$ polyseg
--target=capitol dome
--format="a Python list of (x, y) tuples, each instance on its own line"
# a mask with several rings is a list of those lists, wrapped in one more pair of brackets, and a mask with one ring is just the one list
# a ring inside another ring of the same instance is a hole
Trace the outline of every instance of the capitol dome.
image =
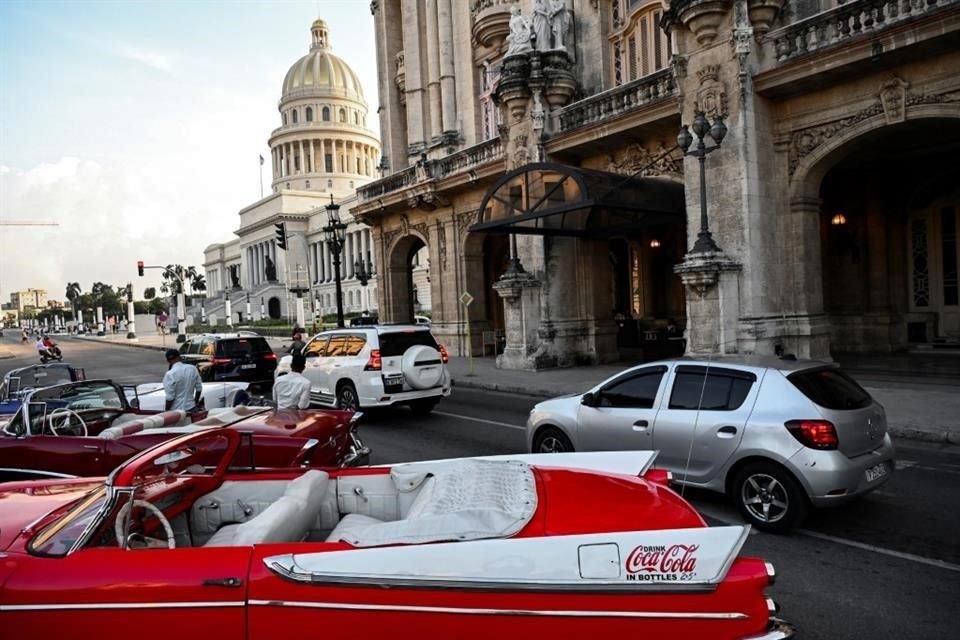
[(311, 44), (309, 53), (295, 62), (284, 78), (279, 106), (280, 126), (272, 132), (269, 142), (272, 157), (273, 191), (310, 191), (338, 194), (340, 198), (351, 194), (360, 186), (377, 178), (381, 160), (379, 139), (368, 127), (368, 106), (364, 99), (359, 77), (349, 65), (331, 52), (329, 44), (329, 29), (325, 21), (318, 19), (311, 24)]
[(357, 75), (349, 65), (340, 58), (331, 53), (329, 45), (329, 30), (326, 22), (319, 18), (311, 26), (312, 42), (310, 52), (293, 64), (283, 80), (281, 103), (288, 98), (308, 96), (322, 96), (341, 97), (363, 102), (364, 98), (360, 81)]

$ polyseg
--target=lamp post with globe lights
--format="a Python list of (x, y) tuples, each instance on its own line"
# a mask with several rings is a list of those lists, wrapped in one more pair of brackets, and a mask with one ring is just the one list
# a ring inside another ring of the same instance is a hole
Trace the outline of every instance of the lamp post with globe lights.
[(347, 224), (341, 221), (339, 212), (340, 206), (334, 202), (333, 194), (327, 207), (328, 223), (323, 229), (325, 236), (333, 258), (337, 311), (337, 324), (338, 328), (344, 327), (343, 297), (340, 267), (340, 260)]
[[(728, 130), (722, 119), (718, 114), (711, 125), (703, 111), (696, 111), (691, 126), (693, 130), (692, 135), (688, 126), (683, 124), (676, 140), (684, 155), (695, 157), (699, 160), (700, 179), (701, 229), (690, 253), (714, 253), (720, 251), (709, 229), (707, 209), (705, 165), (705, 157), (710, 153), (718, 149)], [(708, 135), (714, 144), (708, 147), (705, 141)], [(691, 151), (694, 140), (694, 133), (697, 138), (697, 143)]]

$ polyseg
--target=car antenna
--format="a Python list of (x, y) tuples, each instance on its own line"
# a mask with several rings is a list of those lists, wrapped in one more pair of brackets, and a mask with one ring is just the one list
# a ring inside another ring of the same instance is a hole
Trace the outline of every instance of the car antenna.
[(682, 476), (680, 495), (684, 497), (692, 454), (694, 443), (696, 438), (705, 390), (711, 364), (712, 364), (712, 354), (708, 354), (706, 367), (705, 367), (697, 406), (694, 423)]

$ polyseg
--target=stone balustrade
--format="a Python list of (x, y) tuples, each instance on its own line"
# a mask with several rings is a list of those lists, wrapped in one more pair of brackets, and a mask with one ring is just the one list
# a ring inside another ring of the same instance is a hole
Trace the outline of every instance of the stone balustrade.
[(389, 194), (428, 180), (434, 180), (461, 173), (488, 163), (503, 159), (503, 143), (498, 137), (472, 146), (455, 153), (439, 159), (428, 160), (420, 166), (410, 167), (379, 180), (357, 188), (358, 199), (362, 202)]
[(958, 4), (960, 0), (853, 0), (829, 10), (791, 24), (775, 31), (770, 32), (767, 38), (773, 40), (778, 63), (808, 54), (830, 46), (882, 30), (894, 25)]
[(667, 68), (614, 88), (573, 103), (562, 109), (558, 115), (560, 132), (566, 132), (641, 109), (648, 105), (677, 95), (677, 90), (671, 69)]

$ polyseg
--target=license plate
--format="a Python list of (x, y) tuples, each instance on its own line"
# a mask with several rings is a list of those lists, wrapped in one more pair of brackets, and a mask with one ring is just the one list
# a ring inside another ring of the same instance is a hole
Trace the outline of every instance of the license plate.
[(239, 367), (242, 369), (251, 369), (256, 368), (257, 364), (244, 364)]
[(869, 468), (865, 472), (867, 482), (872, 482), (884, 476), (888, 473), (888, 469), (886, 463), (881, 463)]

